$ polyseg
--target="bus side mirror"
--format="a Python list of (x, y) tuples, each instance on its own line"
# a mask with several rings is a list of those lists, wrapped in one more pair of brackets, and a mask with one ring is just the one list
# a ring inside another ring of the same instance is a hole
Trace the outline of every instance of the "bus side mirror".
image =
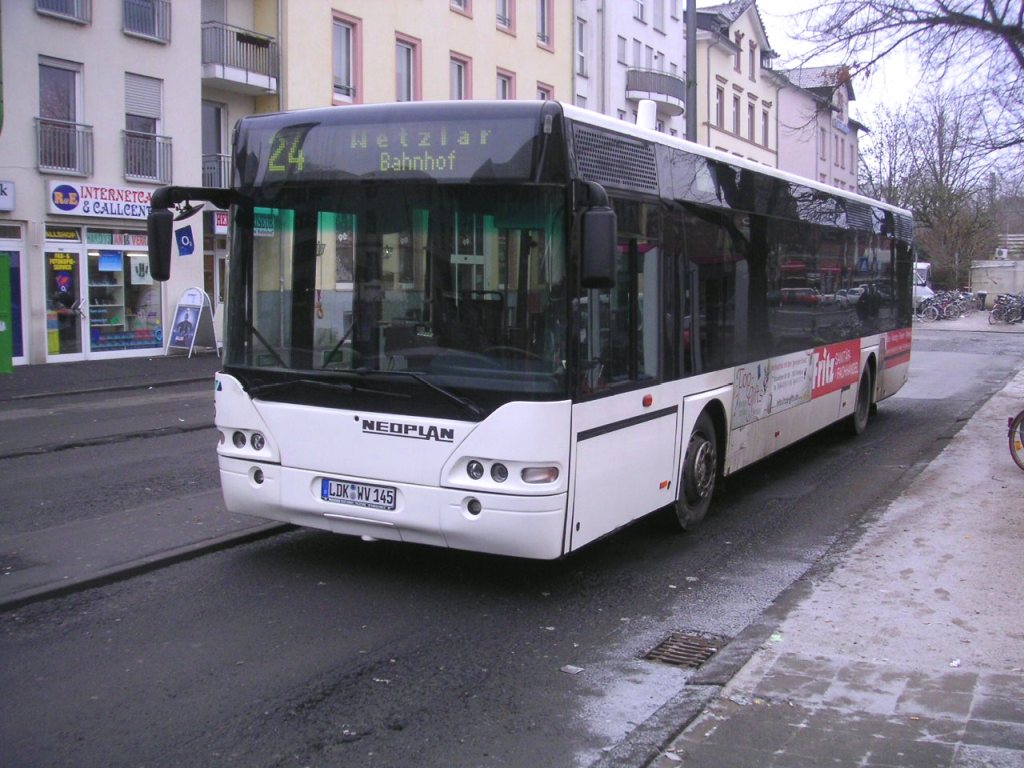
[(581, 286), (587, 289), (609, 289), (614, 286), (616, 271), (617, 220), (614, 210), (609, 207), (597, 207), (586, 210), (582, 215), (581, 262)]
[(147, 227), (150, 273), (153, 279), (159, 281), (167, 281), (170, 276), (171, 248), (174, 215), (170, 209), (151, 209), (147, 219)]

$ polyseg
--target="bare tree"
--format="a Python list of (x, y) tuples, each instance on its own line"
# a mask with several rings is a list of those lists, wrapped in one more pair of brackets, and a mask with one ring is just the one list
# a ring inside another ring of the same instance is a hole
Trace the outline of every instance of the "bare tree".
[(961, 83), (972, 82), (974, 95), (985, 107), (977, 113), (984, 131), (978, 137), (988, 149), (1024, 148), (1024, 0), (820, 0), (813, 10), (798, 14), (805, 38), (815, 46), (808, 58), (841, 53), (841, 60), (848, 63), (852, 74), (869, 74), (878, 62), (902, 47), (917, 56), (926, 79), (932, 83), (955, 81)]
[(994, 246), (992, 182), (998, 175), (995, 154), (979, 148), (978, 133), (984, 129), (977, 115), (978, 104), (965, 92), (934, 92), (911, 106), (877, 110), (872, 119), (877, 126), (863, 146), (860, 185), (865, 193), (912, 209), (916, 215), (918, 247), (932, 260), (937, 280), (951, 287), (964, 284), (970, 260), (985, 258)]

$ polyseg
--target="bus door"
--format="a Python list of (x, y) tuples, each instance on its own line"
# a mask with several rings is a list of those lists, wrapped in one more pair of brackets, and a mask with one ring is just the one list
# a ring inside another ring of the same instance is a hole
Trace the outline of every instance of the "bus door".
[(660, 246), (653, 207), (638, 203), (627, 206), (616, 205), (619, 223), (618, 266), (615, 286), (609, 290), (585, 290), (578, 300), (578, 360), (577, 401), (573, 407), (573, 500), (567, 549), (574, 549), (669, 503), (674, 499), (681, 405), (657, 386), (662, 379), (662, 314)]

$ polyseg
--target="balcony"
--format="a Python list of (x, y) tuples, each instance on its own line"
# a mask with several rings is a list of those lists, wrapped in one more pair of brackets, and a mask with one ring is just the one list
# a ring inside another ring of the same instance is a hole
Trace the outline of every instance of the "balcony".
[(202, 159), (202, 186), (210, 188), (229, 188), (231, 180), (231, 156), (222, 154), (203, 154)]
[(37, 13), (85, 25), (91, 23), (92, 15), (92, 5), (91, 0), (36, 0), (35, 6)]
[(169, 0), (123, 0), (123, 32), (134, 37), (139, 37), (162, 43), (171, 43), (171, 8)]
[(126, 180), (131, 181), (169, 184), (172, 180), (172, 140), (168, 137), (153, 134), (123, 130), (124, 174)]
[(37, 154), (37, 162), (38, 170), (43, 173), (58, 173), (70, 175), (89, 176), (93, 171), (93, 145), (92, 126), (57, 120), (36, 118)]
[(685, 110), (686, 81), (676, 75), (661, 71), (631, 68), (627, 70), (626, 98), (633, 100), (650, 99), (658, 105), (658, 110), (671, 116), (681, 115)]
[(253, 95), (276, 93), (278, 88), (278, 47), (276, 41), (270, 37), (217, 22), (207, 22), (202, 24), (202, 75), (204, 83), (235, 92)]

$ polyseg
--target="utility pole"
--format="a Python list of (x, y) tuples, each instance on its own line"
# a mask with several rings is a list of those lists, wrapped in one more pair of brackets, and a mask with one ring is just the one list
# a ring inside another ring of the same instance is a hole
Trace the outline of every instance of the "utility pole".
[(686, 111), (685, 128), (686, 139), (693, 142), (697, 142), (697, 92), (696, 71), (697, 67), (696, 24), (696, 0), (687, 0), (685, 17), (686, 35), (686, 100), (685, 107)]

